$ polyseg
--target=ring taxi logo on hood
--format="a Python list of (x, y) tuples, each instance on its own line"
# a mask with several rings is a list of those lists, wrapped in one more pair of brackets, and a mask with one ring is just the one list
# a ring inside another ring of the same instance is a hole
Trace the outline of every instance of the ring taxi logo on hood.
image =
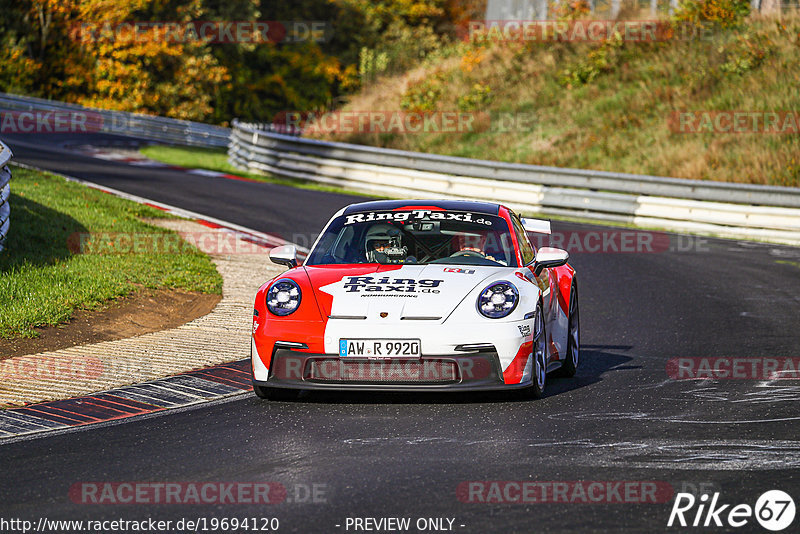
[(356, 223), (379, 221), (397, 221), (420, 220), (424, 219), (434, 221), (448, 220), (475, 223), (490, 226), (493, 224), (491, 220), (468, 212), (451, 212), (427, 210), (413, 210), (409, 211), (373, 212), (358, 213), (346, 216), (345, 225), (350, 225)]
[(389, 293), (393, 292), (408, 293), (439, 293), (438, 286), (445, 280), (433, 279), (423, 279), (417, 280), (409, 278), (399, 278), (363, 276), (350, 276), (345, 278), (344, 288), (350, 293), (369, 292), (374, 292)]

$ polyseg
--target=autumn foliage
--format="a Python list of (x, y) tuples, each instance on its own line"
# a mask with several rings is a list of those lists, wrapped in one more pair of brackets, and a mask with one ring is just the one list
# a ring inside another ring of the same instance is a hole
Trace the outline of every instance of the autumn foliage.
[[(234, 118), (268, 121), (279, 111), (328, 109), (343, 96), (358, 89), (365, 75), (372, 77), (402, 70), (438, 48), (459, 20), (470, 16), (463, 3), (452, 0), (298, 0), (284, 3), (261, 0), (15, 0), (10, 7), (0, 10), (0, 90), (49, 98), (103, 108), (131, 111), (224, 124)], [(128, 22), (160, 22), (178, 23), (197, 21), (323, 21), (330, 30), (324, 39), (214, 43), (201, 40), (125, 39), (84, 30)], [(365, 57), (380, 57), (381, 61), (370, 63), (368, 74), (359, 63)]]

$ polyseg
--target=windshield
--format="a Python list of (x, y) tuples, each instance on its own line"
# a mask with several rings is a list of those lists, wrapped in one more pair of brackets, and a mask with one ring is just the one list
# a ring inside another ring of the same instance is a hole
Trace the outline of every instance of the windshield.
[(369, 263), (390, 264), (450, 264), (457, 265), (518, 266), (508, 223), (501, 217), (471, 212), (424, 210), (418, 209), (406, 211), (373, 211), (339, 216), (329, 225), (306, 261), (306, 265), (351, 264)]

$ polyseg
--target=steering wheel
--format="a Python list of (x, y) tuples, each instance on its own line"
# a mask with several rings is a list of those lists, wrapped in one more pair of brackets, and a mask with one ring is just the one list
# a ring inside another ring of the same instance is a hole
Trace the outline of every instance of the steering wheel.
[(468, 257), (473, 257), (486, 258), (486, 254), (473, 250), (462, 250), (457, 252), (450, 255), (450, 258), (463, 256)]

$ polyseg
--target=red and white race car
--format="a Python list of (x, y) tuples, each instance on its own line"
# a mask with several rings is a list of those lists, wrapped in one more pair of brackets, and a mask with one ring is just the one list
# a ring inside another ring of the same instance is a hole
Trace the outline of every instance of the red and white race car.
[(422, 391), (519, 389), (535, 399), (543, 394), (547, 373), (556, 371), (565, 376), (574, 376), (579, 362), (579, 319), (576, 277), (565, 250), (550, 248), (533, 249), (525, 231), (550, 233), (549, 221), (522, 219), (501, 204), (468, 201), (397, 201), (355, 203), (333, 215), (302, 265), (298, 265), (295, 246), (285, 245), (269, 252), (272, 261), (289, 266), (289, 270), (260, 287), (255, 300), (251, 353), (254, 392), (261, 398), (291, 398), (304, 389), (354, 389)]

